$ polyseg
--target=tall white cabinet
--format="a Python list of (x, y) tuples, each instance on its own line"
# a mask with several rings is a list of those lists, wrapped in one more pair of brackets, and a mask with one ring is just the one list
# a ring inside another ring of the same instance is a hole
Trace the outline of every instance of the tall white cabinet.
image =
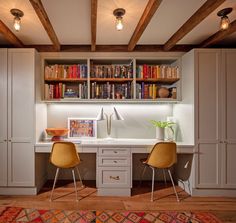
[(194, 75), (194, 99), (195, 135), (195, 145), (194, 168), (194, 186), (193, 195), (236, 195), (236, 175), (234, 172), (236, 165), (235, 159), (236, 155), (236, 120), (235, 116), (236, 106), (236, 99), (235, 101), (236, 89), (235, 85), (236, 83), (236, 50), (230, 49), (196, 49), (183, 56), (183, 66), (189, 67), (184, 63), (190, 59), (193, 63), (193, 67), (188, 69), (189, 75)]
[(35, 81), (36, 65), (38, 56), (35, 50), (31, 49), (1, 49), (0, 54), (0, 61), (1, 65), (0, 76), (1, 81), (0, 96), (1, 109), (0, 122), (0, 167), (0, 193), (23, 193), (20, 188), (31, 193), (34, 189), (35, 185), (35, 155), (34, 151), (35, 133)]

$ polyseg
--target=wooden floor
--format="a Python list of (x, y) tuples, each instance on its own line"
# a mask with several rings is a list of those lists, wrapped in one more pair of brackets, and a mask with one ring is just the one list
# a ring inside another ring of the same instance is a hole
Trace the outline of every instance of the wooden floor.
[(49, 198), (52, 182), (48, 182), (43, 188), (37, 196), (0, 196), (0, 206), (15, 206), (28, 208), (47, 209), (61, 209), (74, 210), (79, 209), (86, 210), (155, 210), (164, 210), (197, 211), (206, 211), (211, 212), (217, 216), (223, 222), (236, 222), (236, 198), (218, 197), (191, 197), (178, 186), (177, 189), (181, 201), (177, 202), (171, 186), (169, 185), (156, 185), (154, 196), (154, 202), (150, 202), (150, 194), (151, 184), (148, 182), (143, 182), (141, 187), (134, 183), (131, 197), (107, 197), (97, 196), (95, 182), (89, 181), (85, 182), (86, 187), (84, 188), (78, 186), (79, 198), (79, 202), (75, 202), (75, 195), (73, 185), (72, 183), (64, 182), (60, 182), (54, 193), (54, 198), (53, 202), (49, 202)]

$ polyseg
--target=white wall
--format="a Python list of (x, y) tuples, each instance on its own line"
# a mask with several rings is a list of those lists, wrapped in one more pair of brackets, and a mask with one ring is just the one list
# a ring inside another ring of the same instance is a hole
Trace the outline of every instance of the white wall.
[[(172, 116), (172, 104), (161, 104), (157, 105), (151, 104), (142, 105), (134, 104), (83, 104), (49, 104), (47, 111), (47, 127), (67, 127), (67, 121), (68, 117), (89, 118), (96, 118), (99, 112), (102, 107), (104, 108), (104, 112), (110, 115), (113, 111), (113, 107), (115, 106), (119, 113), (124, 117), (124, 121), (112, 121), (112, 137), (121, 138), (155, 138), (155, 128), (148, 122), (152, 119), (159, 120), (166, 120), (166, 116)], [(106, 121), (99, 121), (97, 134), (98, 138), (102, 138), (106, 137)]]

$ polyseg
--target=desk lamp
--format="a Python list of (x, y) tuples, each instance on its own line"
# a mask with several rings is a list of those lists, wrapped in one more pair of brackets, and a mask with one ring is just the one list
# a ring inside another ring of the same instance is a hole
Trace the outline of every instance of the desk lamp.
[(101, 110), (96, 119), (98, 121), (107, 120), (107, 132), (108, 138), (111, 138), (111, 129), (112, 123), (111, 118), (113, 115), (113, 120), (119, 120), (117, 121), (124, 120), (124, 119), (118, 112), (114, 106), (113, 108), (114, 112), (108, 116), (103, 110), (103, 107)]

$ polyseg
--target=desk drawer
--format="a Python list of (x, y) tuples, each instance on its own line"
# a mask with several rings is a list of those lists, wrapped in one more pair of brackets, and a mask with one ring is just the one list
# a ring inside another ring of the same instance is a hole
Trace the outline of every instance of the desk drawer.
[(131, 162), (129, 157), (105, 157), (102, 156), (98, 157), (98, 165), (101, 166), (112, 166), (110, 167), (115, 166), (130, 166), (130, 162)]
[(98, 187), (120, 188), (130, 188), (131, 186), (131, 179), (130, 172), (131, 174), (130, 167), (117, 167), (113, 168), (109, 167), (102, 167), (98, 168)]
[(99, 148), (99, 155), (102, 156), (130, 156), (130, 148), (118, 148), (112, 147), (114, 148)]

